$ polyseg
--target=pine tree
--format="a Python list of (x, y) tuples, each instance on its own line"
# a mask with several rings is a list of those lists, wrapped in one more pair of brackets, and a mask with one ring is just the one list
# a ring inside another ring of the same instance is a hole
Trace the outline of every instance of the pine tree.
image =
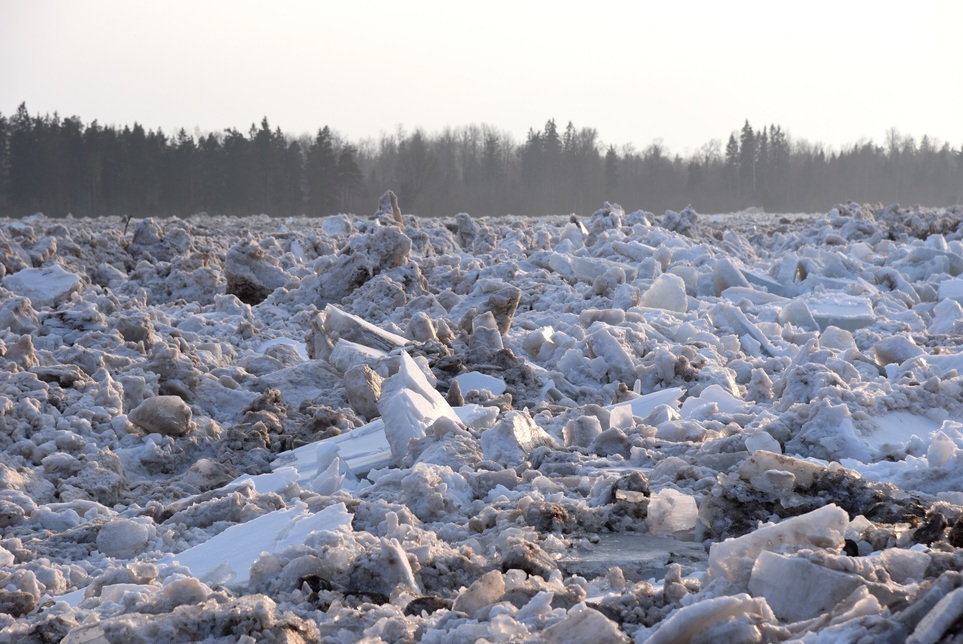
[(743, 189), (742, 193), (751, 199), (755, 197), (756, 193), (756, 168), (757, 140), (756, 135), (747, 119), (742, 129), (740, 137), (739, 160), (740, 175), (741, 185)]
[(619, 181), (619, 156), (614, 145), (610, 145), (607, 150), (605, 157), (605, 163), (604, 168), (606, 190), (613, 190), (618, 187)]
[(9, 197), (14, 206), (23, 209), (30, 209), (41, 193), (40, 186), (42, 172), (40, 156), (41, 152), (34, 121), (27, 111), (25, 103), (21, 103), (10, 122), (8, 186), (9, 184)]
[(420, 129), (416, 129), (411, 136), (400, 141), (398, 148), (398, 157), (396, 171), (396, 178), (404, 203), (414, 206), (434, 175), (437, 165), (437, 156), (430, 148), (425, 133)]
[(333, 136), (329, 127), (325, 126), (319, 130), (309, 149), (307, 157), (307, 182), (309, 210), (316, 215), (330, 215), (338, 207), (339, 197), (337, 180), (338, 158), (335, 152)]
[(572, 121), (569, 121), (566, 127), (563, 137), (562, 149), (565, 154), (570, 155), (575, 153), (576, 141), (576, 131)]
[(770, 160), (770, 149), (768, 129), (765, 125), (762, 132), (757, 135), (756, 170), (755, 184), (756, 188), (756, 193), (761, 199), (762, 205), (767, 208), (771, 206), (769, 198), (768, 173)]
[(0, 208), (6, 208), (9, 204), (7, 192), (8, 186), (8, 153), (9, 123), (7, 118), (0, 112)]
[(527, 137), (526, 141), (519, 152), (520, 158), (522, 179), (528, 188), (533, 188), (540, 178), (541, 172), (544, 168), (543, 159), (543, 139), (541, 133), (537, 132), (530, 128)]
[(542, 139), (543, 143), (543, 149), (546, 155), (550, 157), (559, 153), (561, 149), (561, 142), (554, 119), (551, 119), (546, 122)]
[(495, 182), (501, 178), (502, 174), (502, 162), (500, 156), (500, 142), (499, 135), (493, 129), (489, 129), (484, 132), (482, 159), (483, 171), (483, 175), (486, 182), (490, 184)]
[(337, 180), (341, 212), (351, 212), (363, 183), (363, 177), (356, 160), (357, 149), (350, 145), (345, 145), (340, 152), (337, 167)]

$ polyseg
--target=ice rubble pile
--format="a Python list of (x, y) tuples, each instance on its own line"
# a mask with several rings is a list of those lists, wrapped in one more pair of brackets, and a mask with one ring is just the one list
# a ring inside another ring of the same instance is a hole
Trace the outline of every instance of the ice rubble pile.
[(386, 209), (374, 218), (134, 220), (50, 220), (41, 215), (0, 225), (0, 641), (85, 643), (174, 641), (555, 642), (937, 642), (963, 625), (963, 236), (961, 211), (842, 205), (825, 216), (755, 219), (669, 211), (662, 219), (609, 204), (587, 218), (418, 219)]

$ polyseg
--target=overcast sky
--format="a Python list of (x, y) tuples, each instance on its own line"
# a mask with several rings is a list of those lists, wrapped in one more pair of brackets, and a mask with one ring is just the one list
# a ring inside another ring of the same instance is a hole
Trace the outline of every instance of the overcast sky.
[(548, 118), (596, 128), (603, 142), (642, 148), (659, 139), (673, 152), (685, 154), (713, 138), (724, 139), (747, 118), (756, 127), (777, 122), (795, 136), (837, 147), (867, 138), (882, 143), (889, 127), (919, 138), (926, 133), (959, 148), (963, 143), (963, 1), (810, 0), (804, 3), (712, 1), (705, 2), (549, 1), (422, 2), (418, 1), (256, 2), (241, 0), (90, 1), (0, 0), (0, 112), (9, 116), (25, 100), (31, 114), (53, 112), (108, 124), (209, 131), (235, 127), (243, 131), (264, 116), (290, 134), (312, 132), (326, 124), (352, 140), (393, 132), (398, 125), (435, 132), (445, 127), (487, 122), (523, 140), (529, 127), (541, 128)]

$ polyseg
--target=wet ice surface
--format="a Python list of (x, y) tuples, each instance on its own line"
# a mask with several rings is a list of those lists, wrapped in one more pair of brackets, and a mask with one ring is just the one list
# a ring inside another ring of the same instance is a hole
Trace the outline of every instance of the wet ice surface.
[(957, 636), (963, 616), (963, 335), (963, 211), (846, 205), (824, 215), (786, 216), (625, 213), (613, 205), (580, 219), (335, 217), (321, 220), (195, 218), (133, 221), (28, 219), (0, 224), (0, 641), (89, 643), (178, 641), (551, 642), (934, 642)]

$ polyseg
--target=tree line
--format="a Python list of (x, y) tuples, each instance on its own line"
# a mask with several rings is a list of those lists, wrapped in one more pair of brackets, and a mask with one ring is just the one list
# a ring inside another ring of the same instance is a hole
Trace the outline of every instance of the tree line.
[(704, 213), (760, 207), (770, 212), (822, 211), (847, 200), (943, 206), (960, 202), (963, 191), (963, 150), (924, 136), (920, 141), (891, 129), (882, 145), (867, 140), (837, 151), (794, 138), (778, 124), (755, 128), (747, 121), (723, 142), (711, 140), (686, 158), (670, 152), (657, 140), (644, 149), (602, 144), (594, 127), (558, 126), (552, 118), (540, 129), (531, 128), (522, 142), (490, 125), (470, 125), (430, 134), (421, 129), (403, 130), (352, 143), (326, 125), (312, 135), (290, 136), (264, 119), (245, 133), (232, 128), (212, 133), (178, 131), (172, 136), (137, 123), (121, 128), (59, 115), (31, 115), (23, 103), (11, 117), (0, 114), (0, 215), (21, 216), (41, 211), (51, 216), (75, 215), (185, 216), (200, 212), (235, 215), (264, 213), (277, 216), (373, 212), (379, 195), (389, 188), (398, 193), (404, 211), (440, 217), (463, 211), (476, 215), (589, 213), (605, 200), (657, 212), (691, 205)]

